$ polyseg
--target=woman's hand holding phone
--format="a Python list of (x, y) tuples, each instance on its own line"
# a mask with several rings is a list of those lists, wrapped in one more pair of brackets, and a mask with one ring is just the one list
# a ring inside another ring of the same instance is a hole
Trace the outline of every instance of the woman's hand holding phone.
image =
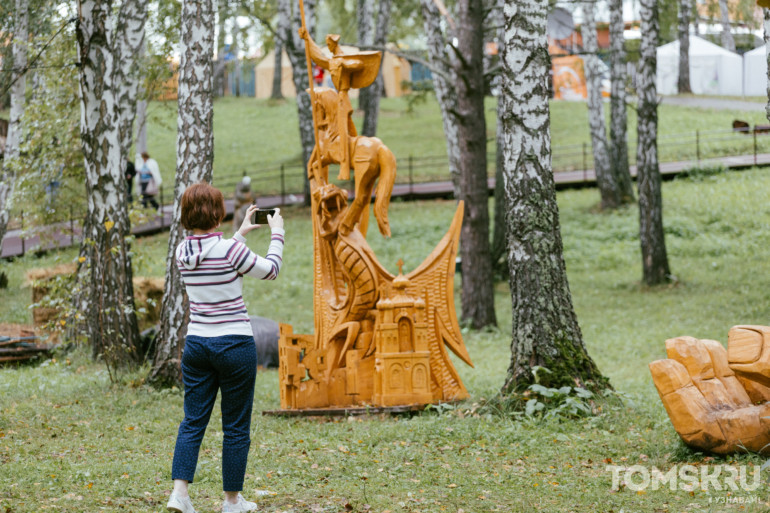
[(278, 228), (284, 228), (284, 221), (280, 213), (280, 208), (276, 208), (274, 215), (267, 215), (268, 224), (271, 229)]
[(244, 236), (249, 232), (262, 226), (258, 224), (254, 224), (251, 222), (254, 212), (258, 209), (257, 205), (253, 204), (248, 207), (245, 216), (240, 228), (239, 227), (238, 233), (243, 236)]
[[(246, 212), (246, 214), (241, 226), (237, 232), (243, 236), (244, 236), (249, 232), (262, 226), (261, 225), (252, 223), (255, 211), (259, 208), (255, 205), (250, 205)], [(267, 216), (267, 222), (271, 229), (276, 228), (283, 228), (284, 222), (280, 214), (280, 208), (275, 208), (275, 214)]]

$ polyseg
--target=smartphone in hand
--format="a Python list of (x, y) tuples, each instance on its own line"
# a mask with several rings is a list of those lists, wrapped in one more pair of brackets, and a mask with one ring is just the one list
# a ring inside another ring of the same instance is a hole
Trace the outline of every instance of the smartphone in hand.
[(268, 224), (267, 215), (273, 216), (276, 212), (276, 209), (258, 209), (252, 214), (251, 223), (256, 224), (264, 225)]

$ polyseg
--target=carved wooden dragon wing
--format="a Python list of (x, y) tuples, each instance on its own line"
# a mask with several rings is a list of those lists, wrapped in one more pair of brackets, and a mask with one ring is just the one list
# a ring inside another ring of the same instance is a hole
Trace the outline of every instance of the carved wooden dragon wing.
[[(467, 398), (468, 394), (447, 352), (447, 347), (464, 362), (473, 367), (470, 356), (464, 343), (457, 318), (454, 300), (454, 279), (457, 251), (464, 210), (464, 203), (460, 201), (449, 229), (437, 246), (421, 265), (406, 276), (410, 282), (407, 292), (410, 296), (423, 298), (426, 303), (426, 321), (428, 325), (428, 343), (430, 350), (430, 360), (434, 398), (438, 400), (457, 400)], [(379, 272), (381, 283), (391, 283), (395, 277), (380, 266)]]

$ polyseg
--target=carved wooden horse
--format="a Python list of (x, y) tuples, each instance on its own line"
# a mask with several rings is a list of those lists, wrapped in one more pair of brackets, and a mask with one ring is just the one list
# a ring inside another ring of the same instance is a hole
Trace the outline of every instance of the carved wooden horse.
[(348, 113), (348, 148), (342, 147), (337, 118), (339, 111), (339, 99), (337, 91), (327, 88), (315, 88), (315, 95), (317, 108), (316, 115), (318, 127), (318, 141), (313, 153), (309, 167), (309, 173), (316, 178), (319, 187), (328, 183), (328, 165), (339, 164), (343, 159), (343, 151), (348, 151), (354, 172), (355, 184), (355, 197), (341, 222), (339, 229), (343, 235), (347, 235), (358, 222), (360, 232), (365, 236), (368, 227), (369, 205), (375, 182), (379, 177), (374, 208), (374, 212), (380, 232), (387, 237), (391, 235), (388, 218), (388, 208), (396, 173), (396, 160), (391, 150), (375, 137), (358, 136), (354, 125)]

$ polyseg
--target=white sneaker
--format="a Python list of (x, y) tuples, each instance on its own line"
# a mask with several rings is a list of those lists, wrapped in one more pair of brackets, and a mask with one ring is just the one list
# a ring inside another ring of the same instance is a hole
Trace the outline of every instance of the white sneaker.
[(166, 510), (179, 513), (196, 513), (196, 512), (190, 500), (189, 496), (183, 498), (178, 496), (174, 493), (172, 493), (169, 498)]
[(243, 496), (239, 492), (238, 497), (238, 502), (234, 504), (229, 503), (225, 500), (223, 503), (222, 513), (237, 513), (251, 511), (255, 511), (257, 507), (256, 503), (245, 500)]

